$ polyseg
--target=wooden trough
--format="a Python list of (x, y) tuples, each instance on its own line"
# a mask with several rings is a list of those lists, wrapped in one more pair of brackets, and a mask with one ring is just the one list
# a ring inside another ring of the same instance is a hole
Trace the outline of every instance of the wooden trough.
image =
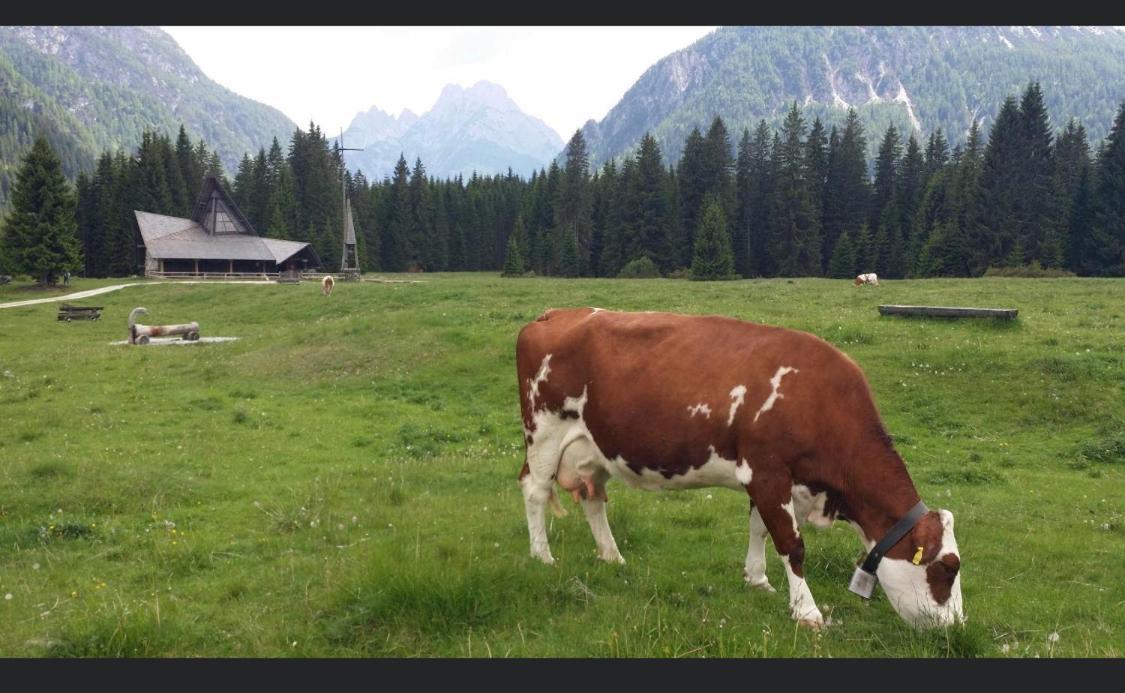
[(1018, 309), (1011, 309), (956, 307), (921, 306), (899, 305), (879, 305), (878, 309), (881, 315), (898, 315), (953, 318), (970, 317), (977, 317), (1015, 319), (1018, 313)]
[(198, 322), (193, 321), (185, 324), (171, 325), (144, 325), (136, 323), (136, 318), (141, 314), (147, 314), (147, 310), (142, 307), (137, 307), (129, 314), (129, 344), (144, 345), (149, 343), (152, 337), (165, 336), (181, 336), (184, 341), (196, 341), (200, 338)]

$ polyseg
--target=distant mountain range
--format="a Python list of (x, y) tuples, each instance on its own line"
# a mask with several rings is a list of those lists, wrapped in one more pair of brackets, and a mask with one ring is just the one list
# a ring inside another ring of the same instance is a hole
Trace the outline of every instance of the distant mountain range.
[(81, 169), (91, 169), (95, 158), (105, 149), (134, 148), (146, 128), (165, 132), (174, 139), (182, 122), (194, 144), (202, 137), (210, 149), (218, 151), (228, 171), (234, 172), (242, 155), (269, 146), (274, 136), (287, 143), (297, 125), (276, 109), (236, 94), (208, 78), (170, 36), (158, 28), (117, 26), (0, 26), (0, 209), (5, 203), (14, 169), (38, 132), (44, 132), (63, 161), (64, 171), (71, 178)]
[(809, 123), (817, 116), (828, 125), (841, 123), (849, 107), (855, 108), (865, 126), (872, 156), (888, 124), (926, 136), (939, 126), (953, 144), (962, 141), (973, 117), (981, 121), (986, 131), (1006, 95), (1019, 95), (1030, 81), (1040, 81), (1054, 126), (1060, 127), (1072, 116), (1082, 122), (1095, 140), (1108, 134), (1117, 107), (1125, 98), (1125, 33), (1110, 27), (723, 27), (652, 65), (600, 122), (588, 121), (583, 128), (593, 167), (634, 150), (645, 131), (653, 133), (668, 163), (679, 161), (684, 141), (694, 126), (705, 132), (715, 115), (723, 117), (735, 145), (744, 128), (753, 129), (760, 118), (777, 128), (794, 101), (803, 108)]
[(406, 110), (396, 118), (376, 108), (356, 116), (343, 135), (345, 147), (363, 147), (365, 151), (344, 153), (350, 170), (361, 170), (368, 179), (378, 181), (391, 175), (401, 154), (412, 168), (416, 159), (421, 158), (428, 176), (437, 178), (470, 177), (474, 171), (482, 175), (506, 173), (510, 167), (514, 174), (527, 177), (535, 170), (547, 166), (564, 145), (559, 135), (542, 121), (523, 112), (509, 97), (502, 86), (482, 80), (468, 89), (455, 85), (447, 85), (432, 108), (421, 116)]

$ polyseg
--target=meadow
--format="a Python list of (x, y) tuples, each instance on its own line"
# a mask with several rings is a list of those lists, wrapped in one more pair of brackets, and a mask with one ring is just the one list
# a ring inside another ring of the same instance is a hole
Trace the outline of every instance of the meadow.
[[(1085, 279), (968, 279), (888, 281), (874, 288), (828, 279), (779, 279), (708, 283), (675, 280), (503, 279), (493, 274), (433, 274), (416, 284), (340, 283), (328, 299), (315, 281), (292, 285), (183, 285), (150, 283), (78, 302), (106, 306), (100, 322), (57, 322), (57, 303), (0, 309), (0, 657), (1122, 657), (1125, 649), (1125, 281)], [(789, 617), (783, 566), (768, 544), (768, 574), (778, 593), (751, 591), (741, 579), (747, 541), (747, 499), (726, 489), (655, 493), (609, 484), (608, 517), (627, 565), (602, 564), (580, 508), (563, 498), (570, 515), (550, 520), (549, 533), (557, 566), (532, 560), (517, 475), (524, 458), (513, 351), (518, 330), (548, 307), (584, 306), (733, 316), (813, 332), (850, 354), (866, 371), (880, 411), (925, 501), (955, 513), (967, 624), (923, 633), (902, 624), (880, 589), (869, 603), (846, 590), (862, 548), (850, 527), (806, 528), (806, 576), (820, 607), (836, 624), (820, 633), (797, 627)], [(148, 308), (147, 324), (199, 321), (203, 336), (238, 336), (232, 343), (159, 347), (115, 346), (135, 305)], [(879, 303), (1016, 307), (1015, 321), (880, 317)], [(0, 287), (0, 302), (46, 295), (11, 285)], [(121, 282), (74, 280), (73, 290)]]

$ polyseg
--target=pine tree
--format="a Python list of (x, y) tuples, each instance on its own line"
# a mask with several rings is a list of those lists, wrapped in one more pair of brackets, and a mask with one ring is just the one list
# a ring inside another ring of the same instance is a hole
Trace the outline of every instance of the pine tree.
[(559, 245), (559, 258), (557, 272), (558, 275), (564, 277), (577, 277), (580, 273), (580, 266), (579, 253), (576, 240), (573, 234), (565, 230), (559, 230), (558, 237), (560, 238)]
[(694, 244), (694, 236), (698, 228), (702, 203), (707, 189), (707, 145), (698, 128), (693, 129), (686, 140), (680, 162), (677, 168), (680, 180), (679, 187), (680, 196), (679, 205), (681, 218), (679, 236), (673, 239), (674, 266), (686, 266), (690, 265)]
[(849, 233), (845, 231), (839, 238), (832, 253), (828, 268), (828, 276), (834, 278), (851, 278), (855, 276), (856, 257), (855, 248)]
[(408, 262), (412, 259), (409, 241), (411, 218), (410, 192), (408, 178), (408, 168), (405, 158), (401, 155), (395, 167), (391, 187), (391, 213), (380, 244), (383, 250), (384, 267), (390, 272), (401, 272), (406, 270)]
[(770, 213), (772, 205), (774, 174), (770, 131), (764, 119), (759, 121), (754, 134), (750, 166), (748, 226), (748, 269), (752, 276), (768, 275), (773, 273), (773, 266), (770, 253)]
[(802, 140), (805, 130), (803, 118), (794, 102), (783, 124), (782, 137), (774, 153), (778, 169), (775, 181), (772, 239), (772, 255), (775, 260), (778, 273), (783, 276), (822, 276), (821, 248), (819, 221), (820, 214), (813, 207), (809, 170)]
[(705, 159), (703, 190), (704, 195), (714, 194), (722, 207), (725, 218), (732, 219), (735, 211), (734, 160), (732, 156), (732, 144), (725, 124), (720, 116), (715, 116), (704, 138)]
[(659, 147), (654, 138), (648, 132), (643, 136), (635, 161), (635, 174), (629, 178), (624, 211), (625, 220), (623, 237), (624, 257), (629, 261), (647, 254), (665, 273), (674, 267), (674, 257), (670, 251), (667, 229), (668, 225), (663, 162)]
[(1090, 274), (1101, 276), (1125, 276), (1125, 102), (1122, 102), (1097, 163), (1097, 180), (1093, 195), (1092, 205), (1093, 211), (1089, 237), (1091, 242), (1084, 260), (1084, 265)]
[[(1021, 143), (1015, 174), (1017, 179), (1017, 212), (1019, 220), (1017, 235), (1027, 260), (1039, 260), (1045, 264), (1057, 261), (1058, 247), (1066, 221), (1058, 205), (1059, 201), (1053, 190), (1054, 156), (1052, 131), (1039, 84), (1032, 82), (1026, 89), (1020, 103)], [(1044, 254), (1044, 243), (1048, 250)]]
[(555, 206), (555, 225), (574, 235), (582, 265), (585, 265), (590, 253), (591, 219), (593, 198), (589, 178), (589, 157), (584, 136), (579, 128), (571, 138), (566, 149), (566, 165), (563, 171), (557, 193), (558, 197)]
[(975, 217), (971, 222), (968, 247), (970, 271), (975, 275), (983, 273), (988, 266), (1002, 262), (1009, 258), (1020, 229), (1019, 207), (1020, 191), (1020, 176), (1017, 170), (1022, 158), (1020, 150), (1024, 142), (1022, 122), (1014, 97), (1008, 97), (1004, 102), (991, 129), (976, 188)]
[(743, 277), (752, 276), (752, 264), (749, 243), (752, 211), (754, 144), (749, 129), (745, 129), (739, 144), (736, 168), (736, 213), (733, 218), (732, 242), (736, 271)]
[(814, 121), (805, 144), (806, 168), (808, 172), (809, 180), (810, 196), (814, 211), (817, 217), (817, 227), (823, 227), (823, 210), (828, 172), (829, 142), (820, 119), (816, 117)]
[(717, 280), (738, 278), (734, 271), (734, 261), (722, 206), (719, 196), (713, 193), (705, 199), (700, 222), (699, 232), (696, 237), (691, 273), (691, 280)]
[(1062, 265), (1073, 271), (1077, 270), (1074, 242), (1074, 229), (1071, 223), (1074, 217), (1074, 205), (1080, 179), (1084, 171), (1089, 169), (1092, 164), (1090, 157), (1090, 149), (1085, 128), (1079, 123), (1072, 119), (1056, 140), (1054, 156), (1055, 169), (1052, 183), (1056, 197), (1060, 218), (1064, 221), (1057, 242), (1063, 258)]
[(823, 213), (823, 251), (826, 255), (833, 248), (840, 234), (847, 230), (854, 232), (867, 222), (871, 195), (871, 184), (867, 173), (866, 152), (867, 145), (862, 125), (855, 110), (849, 109), (843, 131), (836, 145), (830, 137), (829, 144), (829, 165), (825, 187)]
[(628, 182), (634, 167), (632, 160), (627, 160), (625, 166), (628, 172), (618, 173), (615, 165), (611, 159), (603, 168), (602, 177), (603, 192), (606, 207), (603, 232), (604, 242), (599, 264), (599, 275), (614, 277), (625, 263), (624, 236), (622, 226), (623, 210)]
[(502, 276), (509, 277), (515, 277), (522, 276), (524, 272), (523, 256), (518, 243), (516, 233), (511, 233), (509, 237), (506, 251)]
[(408, 236), (409, 240), (408, 244), (413, 250), (411, 259), (420, 263), (428, 271), (443, 268), (447, 259), (447, 249), (438, 247), (434, 240), (434, 215), (429, 186), (424, 165), (420, 158), (416, 158), (416, 162), (412, 171), (409, 185), (410, 219)]
[(0, 255), (6, 258), (5, 263), (15, 272), (31, 275), (42, 284), (54, 284), (58, 275), (66, 271), (77, 271), (82, 265), (75, 213), (76, 200), (63, 174), (61, 162), (44, 137), (38, 136), (22, 161), (11, 190), (11, 208), (0, 231)]

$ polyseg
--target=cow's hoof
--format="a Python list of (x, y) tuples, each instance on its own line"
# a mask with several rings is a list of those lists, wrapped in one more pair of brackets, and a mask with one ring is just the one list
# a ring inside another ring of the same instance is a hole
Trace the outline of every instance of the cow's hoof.
[(759, 577), (752, 577), (747, 570), (744, 570), (744, 581), (752, 588), (766, 592), (772, 593), (776, 591), (768, 581), (768, 579), (763, 575)]
[(539, 560), (543, 563), (547, 565), (553, 565), (557, 562), (552, 555), (548, 554), (536, 554), (534, 553), (530, 556)]
[(821, 613), (818, 610), (813, 612), (805, 614), (801, 616), (794, 616), (800, 626), (806, 627), (816, 631), (821, 631), (825, 629), (826, 625), (825, 621)]
[(763, 580), (756, 582), (749, 580), (747, 582), (751, 588), (770, 593), (775, 593), (776, 589), (772, 587), (768, 580), (763, 579)]
[(599, 555), (598, 558), (608, 563), (616, 563), (614, 564), (624, 565), (626, 562), (624, 558), (619, 554), (614, 555), (610, 556)]

